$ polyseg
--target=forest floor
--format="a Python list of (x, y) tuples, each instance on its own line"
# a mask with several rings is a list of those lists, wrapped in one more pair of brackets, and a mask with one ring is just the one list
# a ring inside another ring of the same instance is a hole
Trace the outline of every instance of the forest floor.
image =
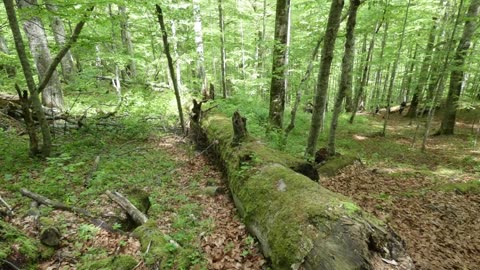
[[(469, 145), (468, 130), (463, 129), (457, 136), (433, 136), (429, 138), (426, 153), (421, 154), (406, 150), (404, 155), (385, 156), (385, 164), (380, 162), (366, 166), (358, 164), (345, 168), (334, 177), (321, 179), (320, 184), (332, 190), (353, 198), (362, 208), (385, 221), (405, 240), (408, 252), (412, 257), (417, 269), (433, 270), (444, 269), (465, 269), (472, 270), (479, 269), (480, 263), (480, 185), (480, 151)], [(389, 122), (388, 138), (393, 144), (410, 145), (412, 138), (405, 136), (404, 130), (409, 128), (408, 119), (394, 115)], [(356, 139), (359, 144), (373, 145), (381, 143), (385, 138), (352, 134), (352, 139)], [(374, 147), (367, 147), (364, 154), (373, 155), (376, 151)]]
[[(19, 188), (26, 188), (55, 200), (85, 208), (102, 218), (122, 215), (122, 210), (110, 201), (104, 192), (109, 189), (127, 193), (132, 186), (150, 194), (151, 207), (148, 213), (150, 219), (154, 219), (160, 231), (179, 243), (187, 258), (177, 258), (175, 248), (170, 247), (171, 258), (168, 265), (174, 269), (266, 269), (268, 264), (262, 256), (254, 238), (249, 235), (237, 215), (221, 173), (202, 153), (197, 151), (186, 139), (167, 132), (151, 129), (152, 125), (144, 121), (144, 126), (127, 120), (100, 126), (95, 130), (76, 131), (64, 134), (59, 130), (56, 139), (57, 155), (44, 161), (32, 161), (27, 154), (28, 148), (26, 136), (17, 136), (23, 128), (12, 121), (10, 130), (0, 132), (0, 196), (14, 207), (14, 217), (0, 217), (19, 228), (27, 235), (35, 237), (39, 232), (38, 222), (27, 216), (31, 201), (19, 194)], [(480, 262), (480, 151), (471, 145), (472, 137), (466, 128), (455, 137), (433, 136), (429, 138), (426, 154), (411, 147), (412, 129), (405, 118), (393, 115), (390, 120), (387, 139), (370, 132), (350, 130), (341, 134), (362, 157), (375, 157), (364, 162), (347, 167), (334, 177), (321, 178), (320, 184), (332, 190), (353, 198), (361, 207), (388, 223), (404, 240), (417, 268), (424, 270), (448, 269), (477, 270)], [(135, 269), (146, 269), (143, 256), (148, 250), (142, 249), (138, 240), (128, 235), (108, 232), (92, 225), (86, 220), (72, 213), (41, 207), (41, 213), (54, 219), (62, 233), (62, 243), (54, 255), (42, 260), (37, 266), (41, 269), (86, 269), (89, 261), (122, 254), (131, 255), (138, 263)], [(20, 267), (24, 261), (18, 257), (2, 258), (0, 253), (0, 267), (5, 260)], [(101, 157), (98, 169), (92, 172), (92, 165), (97, 155)], [(380, 125), (383, 119), (365, 115), (374, 122)], [(91, 177), (89, 187), (83, 186), (84, 180)]]

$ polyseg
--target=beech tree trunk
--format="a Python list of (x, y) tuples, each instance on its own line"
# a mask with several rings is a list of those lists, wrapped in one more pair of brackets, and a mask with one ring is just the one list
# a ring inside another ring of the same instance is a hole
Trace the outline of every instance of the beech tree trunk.
[(275, 29), (272, 69), (272, 75), (270, 93), (269, 120), (270, 128), (278, 129), (282, 129), (283, 123), (283, 118), (285, 106), (286, 83), (287, 55), (288, 51), (287, 48), (288, 44), (287, 44), (289, 29), (290, 0), (277, 0), (276, 12)]
[[(49, 156), (51, 151), (51, 136), (48, 124), (45, 118), (44, 111), (40, 100), (38, 91), (34, 80), (33, 75), (27, 55), (15, 12), (13, 0), (3, 0), (9, 23), (13, 36), (18, 56), (23, 70), (30, 95), (31, 104), (40, 124), (42, 134), (43, 144), (40, 148), (35, 134), (30, 135), (30, 154), (34, 156), (41, 154), (44, 156)], [(29, 113), (26, 117), (31, 117)], [(27, 99), (26, 95), (23, 96)], [(27, 121), (32, 119), (26, 119)]]
[(224, 26), (224, 20), (223, 13), (222, 0), (218, 0), (219, 20), (220, 37), (221, 47), (221, 84), (222, 88), (223, 98), (227, 98), (228, 94), (229, 95), (227, 87), (226, 76), (226, 71), (227, 67), (226, 62), (225, 39)]
[[(37, 69), (40, 82), (45, 78), (46, 73), (49, 66), (52, 61), (52, 59), (48, 45), (46, 34), (41, 19), (35, 16), (32, 16), (24, 22), (24, 30), (29, 41), (30, 49), (34, 59)], [(64, 105), (64, 99), (58, 74), (55, 70), (42, 93), (42, 101), (43, 105), (49, 108), (56, 108), (63, 111)], [(38, 8), (37, 0), (18, 0), (17, 3), (18, 7), (22, 9), (34, 9)]]
[[(60, 17), (56, 16), (51, 16), (50, 23), (57, 46), (60, 48), (64, 46), (66, 42), (67, 35), (65, 29), (64, 23)], [(76, 71), (76, 69), (71, 51), (69, 50), (62, 59), (61, 64), (62, 71), (62, 75), (65, 81), (70, 82)], [(58, 11), (58, 9), (56, 5), (51, 4), (51, 0), (47, 0), (49, 1), (45, 1), (46, 5), (46, 8), (54, 13)]]
[[(0, 65), (0, 73), (3, 69), (5, 71), (7, 76), (10, 78), (14, 78), (16, 74), (16, 71), (14, 66), (6, 65)], [(10, 53), (6, 41), (4, 37), (1, 28), (0, 31), (0, 52), (5, 53), (3, 54), (9, 55)]]
[(419, 98), (425, 86), (425, 84), (428, 80), (428, 72), (432, 57), (435, 39), (435, 35), (437, 20), (438, 19), (434, 18), (432, 27), (430, 31), (427, 46), (425, 49), (425, 53), (423, 61), (420, 70), (420, 74), (418, 75), (418, 79), (413, 95), (409, 109), (407, 113), (407, 117), (414, 118), (416, 115), (417, 109), (419, 101)]
[(386, 113), (384, 117), (384, 122), (382, 134), (384, 137), (386, 134), (386, 129), (389, 117), (391, 104), (391, 98), (394, 84), (396, 75), (396, 71), (398, 66), (398, 61), (399, 61), (404, 39), (408, 16), (411, 2), (411, 0), (408, 0), (407, 7), (404, 19), (402, 32), (399, 43), (395, 60), (393, 64), (392, 69), (389, 86), (387, 94), (387, 109)]
[(121, 5), (118, 6), (121, 18), (120, 22), (121, 34), (121, 38), (123, 46), (125, 49), (129, 57), (129, 59), (128, 63), (126, 67), (126, 74), (130, 77), (135, 77), (136, 75), (136, 66), (134, 58), (134, 50), (130, 31), (129, 29), (129, 25), (127, 11), (125, 6)]
[(197, 57), (196, 66), (197, 64), (196, 71), (196, 76), (201, 82), (201, 90), (204, 96), (208, 96), (208, 89), (207, 80), (204, 61), (205, 62), (204, 54), (203, 37), (202, 24), (200, 8), (200, 0), (193, 0), (193, 8), (194, 24), (195, 40)]
[(471, 40), (476, 30), (478, 23), (477, 21), (480, 8), (480, 0), (472, 0), (466, 15), (466, 20), (462, 36), (455, 53), (453, 64), (453, 68), (450, 74), (450, 81), (445, 110), (439, 133), (445, 135), (454, 135), (454, 130), (459, 98), (461, 93), (462, 83), (464, 76), (464, 72), (463, 68), (465, 61), (465, 57), (468, 52)]
[(340, 23), (340, 18), (344, 4), (343, 0), (332, 1), (326, 29), (324, 43), (322, 50), (319, 73), (318, 72), (317, 88), (315, 92), (314, 106), (312, 116), (311, 123), (305, 155), (312, 157), (315, 151), (320, 130), (323, 124), (325, 110), (327, 98), (331, 64), (333, 60), (334, 51), (336, 38)]
[[(338, 91), (335, 102), (328, 139), (328, 146), (327, 148), (329, 156), (334, 156), (336, 152), (335, 143), (335, 138), (338, 121), (339, 116), (342, 110), (342, 102), (348, 92), (351, 93), (352, 85), (352, 73), (355, 54), (355, 29), (357, 12), (360, 4), (360, 0), (351, 0), (348, 15), (349, 13), (346, 28), (346, 37), (344, 53), (342, 61), (342, 68)], [(366, 61), (368, 63), (368, 56)]]
[(164, 21), (162, 10), (160, 6), (156, 3), (156, 10), (158, 18), (162, 33), (162, 37), (164, 45), (164, 51), (166, 55), (170, 74), (174, 88), (176, 99), (177, 106), (182, 132), (186, 132), (184, 121), (182, 105), (181, 99), (176, 78), (175, 77), (175, 72), (172, 58), (170, 52), (168, 38)]

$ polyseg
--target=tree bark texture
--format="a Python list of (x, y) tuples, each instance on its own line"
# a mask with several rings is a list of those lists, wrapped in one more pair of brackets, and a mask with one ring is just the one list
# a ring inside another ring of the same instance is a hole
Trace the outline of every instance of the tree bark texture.
[(156, 10), (158, 18), (162, 33), (162, 37), (164, 45), (164, 51), (167, 58), (170, 75), (173, 83), (176, 99), (177, 106), (182, 132), (185, 132), (185, 127), (181, 99), (179, 91), (177, 82), (175, 77), (175, 73), (174, 69), (173, 62), (170, 52), (168, 38), (164, 21), (162, 10), (160, 6), (156, 3)]
[(228, 94), (229, 95), (227, 87), (226, 76), (226, 72), (227, 68), (226, 61), (225, 39), (225, 33), (223, 10), (222, 4), (222, 0), (218, 0), (219, 20), (220, 38), (221, 48), (221, 84), (222, 88), (223, 98), (227, 98)]
[(335, 138), (338, 121), (339, 116), (342, 110), (342, 102), (348, 92), (351, 93), (352, 85), (352, 73), (355, 54), (355, 29), (357, 13), (360, 4), (360, 0), (351, 0), (350, 3), (346, 28), (346, 39), (344, 49), (344, 55), (342, 61), (342, 68), (338, 92), (335, 101), (328, 139), (328, 156), (334, 156), (336, 152), (335, 143)]
[[(52, 16), (50, 23), (56, 43), (59, 48), (62, 48), (66, 43), (67, 35), (65, 29), (64, 23), (60, 17), (56, 16)], [(76, 69), (71, 51), (72, 50), (68, 50), (64, 57), (63, 57), (61, 61), (62, 75), (65, 81), (70, 82), (76, 71)], [(54, 13), (58, 11), (58, 7), (50, 3), (52, 1), (45, 1), (47, 9)]]
[(331, 6), (325, 34), (324, 43), (321, 55), (320, 67), (317, 82), (317, 88), (315, 92), (314, 106), (312, 116), (310, 128), (305, 155), (310, 157), (314, 155), (320, 130), (322, 126), (327, 99), (331, 62), (332, 64), (336, 38), (340, 23), (341, 14), (344, 4), (344, 0), (333, 0)]
[[(394, 260), (404, 269), (412, 269), (413, 265), (400, 239), (386, 226), (367, 215), (350, 200), (342, 195), (331, 192), (305, 176), (292, 170), (287, 163), (296, 159), (284, 153), (270, 149), (254, 138), (249, 138), (240, 145), (232, 146), (233, 131), (230, 119), (215, 113), (209, 113), (203, 117), (198, 130), (203, 133), (194, 137), (201, 138), (198, 145), (208, 145), (226, 172), (229, 186), (234, 202), (248, 229), (259, 241), (264, 255), (272, 261), (272, 269), (327, 269), (331, 270), (350, 269), (373, 269), (373, 262), (381, 263), (381, 258)], [(388, 269), (395, 269), (387, 265), (383, 264)]]
[(278, 129), (282, 129), (283, 123), (283, 118), (285, 106), (286, 83), (287, 55), (288, 51), (287, 48), (288, 44), (287, 43), (289, 28), (290, 0), (277, 0), (276, 12), (275, 29), (273, 53), (272, 74), (270, 93), (269, 118), (269, 123), (272, 128)]
[[(41, 19), (35, 16), (32, 16), (23, 22), (24, 30), (29, 41), (29, 46), (37, 68), (39, 79), (41, 82), (46, 76), (47, 70), (52, 60), (52, 58), (48, 46), (47, 37)], [(64, 104), (64, 99), (58, 74), (55, 70), (42, 93), (42, 102), (44, 106), (56, 108), (63, 110)], [(17, 4), (19, 8), (26, 9), (35, 9), (38, 5), (37, 0), (25, 1), (27, 0), (18, 0)]]
[[(52, 143), (51, 140), (51, 136), (48, 124), (46, 120), (37, 88), (35, 83), (23, 40), (16, 15), (13, 0), (3, 0), (8, 19), (18, 56), (23, 70), (30, 95), (31, 103), (34, 113), (37, 117), (40, 124), (43, 142), (41, 148), (31, 144), (30, 147), (30, 154), (35, 155), (42, 153), (42, 155), (46, 157), (50, 155)], [(37, 139), (31, 137), (30, 140), (34, 142)]]
[(454, 130), (458, 103), (461, 92), (464, 73), (463, 67), (465, 62), (465, 57), (470, 47), (471, 40), (474, 34), (478, 24), (477, 21), (480, 8), (480, 0), (472, 0), (466, 15), (466, 20), (462, 36), (455, 53), (453, 64), (453, 68), (450, 75), (450, 81), (445, 110), (439, 133), (446, 135), (454, 135)]

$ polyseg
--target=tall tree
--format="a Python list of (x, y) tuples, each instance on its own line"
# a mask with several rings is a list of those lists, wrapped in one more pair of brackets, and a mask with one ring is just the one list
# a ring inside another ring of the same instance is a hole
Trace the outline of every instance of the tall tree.
[(435, 33), (437, 22), (437, 18), (433, 18), (433, 24), (429, 34), (427, 45), (425, 49), (425, 54), (421, 65), (420, 72), (418, 76), (418, 80), (413, 94), (410, 107), (406, 115), (411, 118), (415, 117), (419, 101), (420, 94), (422, 92), (428, 77), (428, 72), (432, 57), (434, 47), (435, 37)]
[(477, 20), (480, 8), (480, 0), (472, 0), (469, 7), (465, 20), (466, 20), (462, 36), (455, 53), (454, 60), (452, 64), (452, 70), (450, 74), (450, 82), (444, 114), (439, 132), (439, 134), (450, 135), (454, 134), (454, 130), (459, 98), (462, 90), (462, 82), (464, 78), (465, 70), (464, 72), (465, 56), (467, 55), (470, 44), (478, 24)]
[(309, 134), (305, 154), (307, 156), (313, 156), (315, 151), (319, 134), (323, 121), (327, 98), (327, 92), (329, 83), (330, 69), (333, 59), (336, 38), (340, 23), (340, 18), (344, 4), (344, 0), (333, 0), (331, 5), (326, 29), (325, 34), (324, 43), (321, 54), (320, 67), (317, 82), (317, 88), (315, 92), (314, 106)]
[(335, 142), (336, 132), (339, 116), (342, 110), (342, 103), (348, 91), (351, 91), (352, 85), (352, 74), (355, 52), (355, 27), (358, 8), (360, 4), (360, 0), (351, 0), (350, 3), (349, 12), (346, 29), (346, 36), (344, 54), (342, 61), (342, 68), (338, 92), (335, 100), (328, 141), (328, 156), (334, 156), (336, 151)]
[(197, 55), (196, 68), (196, 76), (201, 82), (201, 91), (205, 97), (210, 96), (206, 93), (208, 93), (207, 79), (206, 75), (205, 66), (204, 61), (205, 63), (204, 50), (203, 39), (202, 22), (200, 8), (200, 0), (193, 0), (193, 8), (194, 26), (196, 50)]
[(221, 83), (223, 94), (223, 98), (226, 98), (228, 95), (227, 91), (226, 74), (227, 67), (226, 64), (226, 60), (225, 39), (225, 33), (224, 18), (223, 13), (222, 0), (218, 0), (219, 23), (220, 32), (221, 52)]
[[(41, 19), (36, 16), (29, 16), (29, 18), (24, 21), (24, 29), (29, 42), (30, 47), (37, 69), (40, 81), (44, 79), (48, 68), (52, 60), (46, 34)], [(64, 100), (58, 73), (55, 71), (49, 81), (42, 94), (42, 102), (44, 106), (51, 108), (55, 108), (63, 110), (64, 104)], [(38, 5), (37, 0), (18, 0), (17, 3), (18, 7), (22, 9), (38, 9)]]
[[(7, 76), (11, 78), (15, 77), (16, 73), (15, 67), (11, 65), (7, 64), (0, 64), (0, 73), (3, 69), (5, 71)], [(8, 48), (7, 43), (4, 37), (1, 28), (0, 31), (0, 53), (2, 53), (9, 56), (10, 52)]]
[[(63, 20), (58, 16), (52, 15), (50, 19), (50, 23), (56, 43), (59, 48), (63, 47), (65, 45), (67, 36)], [(74, 63), (73, 56), (70, 49), (63, 58), (60, 64), (61, 66), (63, 79), (68, 82), (72, 80), (72, 77), (76, 71)], [(54, 14), (58, 12), (58, 7), (53, 4), (51, 0), (47, 0), (49, 1), (45, 1), (46, 8)]]
[(120, 15), (120, 22), (121, 36), (122, 44), (129, 58), (125, 70), (128, 76), (135, 77), (137, 72), (136, 70), (136, 66), (134, 58), (134, 51), (133, 44), (129, 27), (129, 22), (128, 18), (127, 9), (125, 5), (119, 5), (118, 7)]
[(163, 13), (161, 7), (156, 3), (156, 11), (158, 19), (161, 29), (164, 46), (164, 52), (167, 58), (170, 76), (173, 84), (179, 116), (182, 132), (186, 132), (184, 121), (181, 98), (176, 78), (175, 73), (173, 62), (170, 52), (168, 38), (166, 29), (164, 21)]
[(382, 134), (384, 137), (386, 134), (386, 129), (389, 117), (390, 112), (391, 100), (392, 93), (396, 75), (396, 71), (398, 67), (398, 63), (400, 58), (401, 52), (403, 45), (406, 28), (409, 11), (410, 10), (411, 0), (408, 0), (407, 6), (404, 19), (403, 24), (402, 32), (397, 50), (396, 56), (392, 66), (391, 76), (390, 79), (387, 95), (387, 110), (384, 118), (384, 122)]
[(269, 123), (271, 128), (282, 129), (285, 104), (287, 57), (288, 50), (287, 49), (288, 44), (287, 44), (290, 26), (289, 27), (290, 4), (290, 0), (277, 0), (275, 27), (272, 70), (272, 75), (270, 92)]

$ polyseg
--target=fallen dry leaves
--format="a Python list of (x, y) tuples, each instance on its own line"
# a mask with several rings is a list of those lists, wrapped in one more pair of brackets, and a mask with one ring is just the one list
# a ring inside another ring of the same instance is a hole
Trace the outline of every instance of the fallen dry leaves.
[(375, 173), (359, 164), (345, 168), (337, 177), (322, 179), (321, 184), (325, 187), (353, 198), (362, 208), (387, 221), (390, 225), (406, 242), (407, 249), (418, 269), (439, 270), (447, 269), (476, 270), (480, 269), (480, 198), (480, 194), (448, 192), (435, 191), (431, 189), (432, 181), (420, 174), (406, 174), (402, 176), (393, 176), (386, 173)]

